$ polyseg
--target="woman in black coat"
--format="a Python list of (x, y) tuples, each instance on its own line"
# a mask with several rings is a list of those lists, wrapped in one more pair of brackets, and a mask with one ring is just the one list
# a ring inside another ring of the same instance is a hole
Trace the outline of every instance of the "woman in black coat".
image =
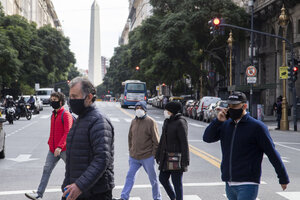
[[(187, 139), (188, 131), (188, 126), (186, 120), (182, 116), (180, 112), (182, 106), (180, 102), (170, 102), (166, 104), (164, 113), (165, 117), (162, 133), (159, 144), (156, 154), (156, 160), (159, 165), (160, 174), (159, 175), (159, 179), (171, 200), (183, 200), (183, 191), (182, 180), (183, 172), (186, 172), (189, 164), (189, 154), (188, 137)], [(181, 168), (176, 170), (171, 170), (167, 168), (167, 153), (181, 153)], [(174, 188), (171, 185), (169, 179), (171, 175), (171, 177)]]

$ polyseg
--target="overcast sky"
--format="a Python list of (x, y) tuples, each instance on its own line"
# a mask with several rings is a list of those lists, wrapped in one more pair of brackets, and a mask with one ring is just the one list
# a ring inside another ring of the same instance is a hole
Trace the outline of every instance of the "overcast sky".
[[(59, 19), (61, 21), (63, 30), (65, 35), (70, 38), (71, 44), (70, 48), (72, 52), (74, 52), (77, 61), (76, 66), (83, 69), (88, 69), (89, 47), (90, 22), (91, 10), (91, 6), (94, 0), (52, 0)], [(100, 17), (101, 51), (101, 55), (109, 58), (113, 56), (114, 47), (118, 47), (118, 40), (121, 34), (128, 16), (128, 0), (97, 0), (100, 7)]]

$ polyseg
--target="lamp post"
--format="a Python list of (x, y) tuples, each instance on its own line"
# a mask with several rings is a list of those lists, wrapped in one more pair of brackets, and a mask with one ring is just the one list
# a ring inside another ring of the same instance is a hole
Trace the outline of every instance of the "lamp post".
[(234, 42), (232, 35), (232, 31), (230, 31), (229, 37), (227, 41), (230, 53), (230, 72), (229, 70), (230, 75), (229, 73), (230, 78), (230, 82), (229, 84), (231, 88), (232, 84), (232, 54), (233, 40)]
[[(286, 79), (283, 79), (283, 90), (282, 109), (282, 115), (280, 123), (280, 130), (289, 130), (289, 126), (287, 108), (286, 89)], [(279, 17), (279, 24), (282, 28), (283, 29), (283, 33), (282, 37), (286, 38), (286, 27), (288, 23), (288, 17), (286, 13), (286, 8), (285, 10), (284, 4), (283, 7), (281, 9), (281, 13)], [(285, 40), (282, 40), (282, 66), (285, 66), (286, 64), (286, 44)]]

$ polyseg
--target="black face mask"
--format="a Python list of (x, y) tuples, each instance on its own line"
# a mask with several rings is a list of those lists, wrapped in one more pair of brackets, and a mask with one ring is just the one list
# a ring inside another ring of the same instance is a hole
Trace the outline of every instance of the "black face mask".
[(53, 109), (56, 109), (60, 108), (60, 101), (51, 101), (50, 104), (51, 105)]
[(73, 112), (78, 115), (82, 114), (86, 108), (84, 105), (85, 98), (83, 99), (69, 99), (69, 103), (72, 111)]
[(232, 120), (237, 120), (238, 119), (242, 116), (243, 110), (242, 108), (238, 109), (234, 109), (230, 108), (228, 110), (230, 118), (234, 119)]

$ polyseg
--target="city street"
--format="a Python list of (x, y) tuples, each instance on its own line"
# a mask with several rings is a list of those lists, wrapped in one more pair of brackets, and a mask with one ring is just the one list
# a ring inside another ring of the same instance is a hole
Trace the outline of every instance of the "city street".
[[(3, 125), (6, 132), (6, 158), (0, 161), (0, 200), (22, 200), (27, 199), (24, 195), (25, 192), (30, 192), (37, 189), (41, 176), (48, 148), (47, 142), (49, 135), (50, 123), (50, 119), (52, 108), (46, 106), (42, 112), (38, 115), (34, 115), (30, 121), (22, 118), (10, 126), (7, 122)], [(188, 172), (184, 173), (183, 179), (184, 185), (184, 200), (226, 200), (224, 187), (224, 183), (221, 181), (220, 168), (221, 152), (219, 143), (207, 144), (202, 141), (202, 136), (205, 129), (208, 124), (188, 118), (186, 118), (189, 124), (190, 164)], [(266, 156), (263, 162), (262, 178), (258, 198), (260, 200), (300, 200), (300, 175), (299, 171), (300, 159), (299, 155), (300, 151), (300, 132), (286, 131), (276, 131), (272, 130), (271, 135), (287, 169), (291, 182), (288, 186), (287, 190), (283, 192), (278, 182), (277, 176), (273, 167), (270, 163)], [(111, 119), (115, 129), (115, 187), (113, 193), (113, 197), (120, 197), (121, 191), (125, 182), (126, 175), (128, 168), (128, 144), (127, 139), (130, 123), (135, 114), (132, 108), (126, 109), (122, 109), (119, 103), (115, 102), (97, 102), (96, 104), (99, 109)], [(60, 189), (64, 176), (64, 164), (61, 160), (53, 171), (53, 172), (43, 199), (50, 200), (59, 200), (62, 194)], [(151, 186), (146, 173), (142, 168), (137, 175), (134, 187), (131, 193), (131, 200), (152, 200)], [(162, 110), (148, 105), (148, 114), (158, 123), (160, 135), (164, 118)], [(161, 189), (164, 200), (169, 199), (166, 194), (162, 186)], [(266, 124), (270, 127), (275, 127), (275, 122), (269, 122)]]

